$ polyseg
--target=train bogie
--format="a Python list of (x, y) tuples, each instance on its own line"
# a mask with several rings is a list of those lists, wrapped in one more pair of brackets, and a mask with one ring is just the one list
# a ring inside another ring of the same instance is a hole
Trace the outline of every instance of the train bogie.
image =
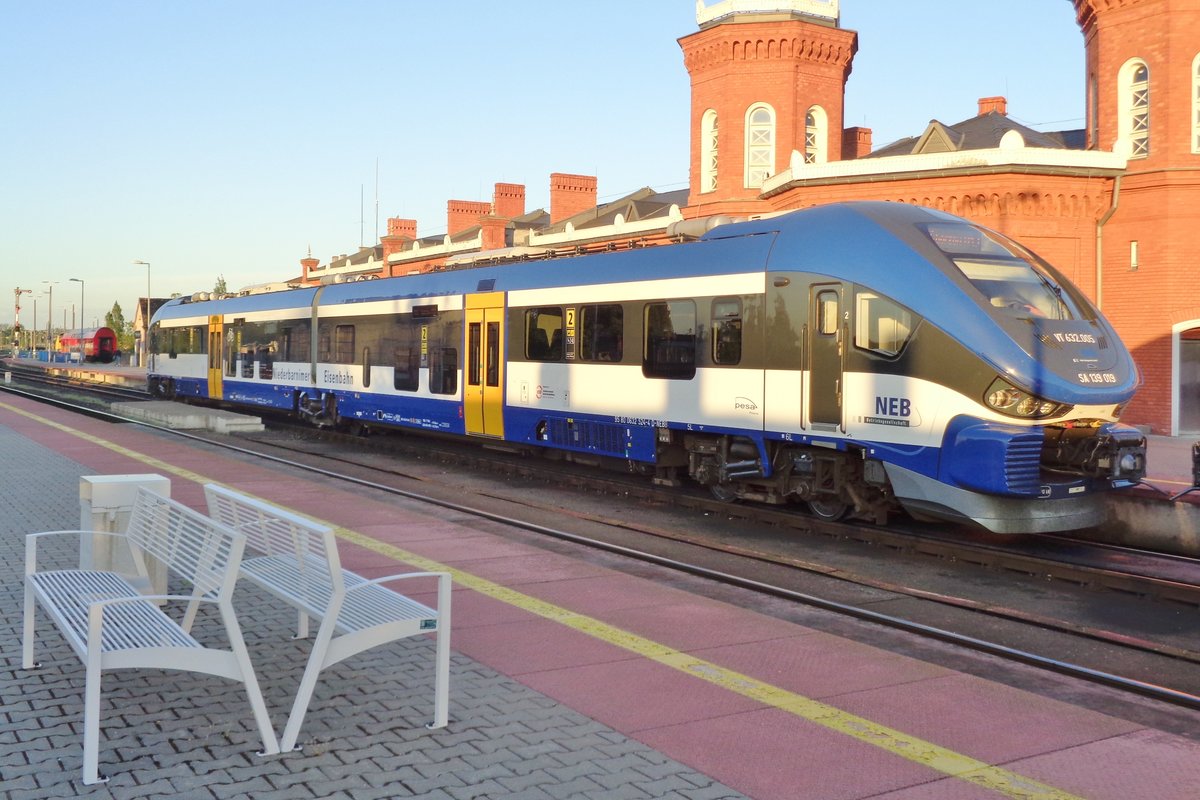
[(200, 396), (234, 405), (280, 408), (323, 426), (343, 424), (421, 429), (545, 450), (578, 460), (617, 459), (667, 485), (693, 480), (723, 499), (806, 504), (821, 517), (855, 516), (881, 521), (899, 507), (917, 515), (967, 520), (999, 532), (1064, 529), (1097, 522), (1102, 492), (1135, 482), (1144, 470), (1144, 440), (1115, 419), (1138, 382), (1130, 356), (1098, 312), (1052, 268), (999, 235), (938, 212), (891, 204), (845, 204), (715, 228), (697, 243), (354, 283), (265, 295), (167, 304), (155, 318), (150, 382), (163, 394)]

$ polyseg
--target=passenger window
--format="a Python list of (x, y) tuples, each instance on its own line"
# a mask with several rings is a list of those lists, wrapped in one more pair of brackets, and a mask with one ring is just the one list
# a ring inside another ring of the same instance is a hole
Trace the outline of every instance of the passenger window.
[(837, 332), (839, 324), (839, 313), (838, 292), (829, 290), (819, 292), (817, 296), (818, 330), (822, 335), (832, 335)]
[(583, 306), (581, 317), (581, 359), (587, 361), (620, 362), (623, 357), (623, 306), (615, 304)]
[(335, 329), (335, 363), (344, 364), (353, 364), (355, 359), (355, 327), (351, 325), (338, 325)]
[(537, 361), (561, 361), (563, 357), (563, 313), (561, 308), (553, 307), (528, 309), (525, 313), (525, 355), (528, 360)]
[(912, 313), (891, 300), (872, 293), (859, 291), (856, 296), (855, 347), (889, 357), (897, 356), (904, 347), (911, 335), (913, 327)]
[(391, 347), (392, 361), (394, 372), (394, 389), (402, 391), (417, 391), (419, 387), (420, 349), (416, 333), (420, 329), (406, 321), (401, 321), (397, 328), (397, 337), (388, 341)]
[(225, 346), (226, 376), (237, 376), (237, 360), (240, 347), (241, 334), (239, 329), (235, 327), (226, 327), (226, 333)]
[(723, 298), (712, 301), (712, 360), (714, 364), (725, 365), (737, 365), (740, 361), (742, 346), (742, 316), (741, 301), (736, 298)]
[(689, 380), (695, 376), (696, 322), (695, 304), (691, 301), (669, 301), (645, 305), (645, 333), (643, 359), (643, 374), (648, 377)]
[(436, 394), (457, 394), (457, 372), (458, 368), (457, 353), (456, 348), (442, 348), (430, 348), (429, 355), (430, 392)]

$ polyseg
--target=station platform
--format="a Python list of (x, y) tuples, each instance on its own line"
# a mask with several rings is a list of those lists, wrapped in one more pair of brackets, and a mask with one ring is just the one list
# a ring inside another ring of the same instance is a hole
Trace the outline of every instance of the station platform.
[[(0, 792), (12, 800), (76, 795), (82, 754), (83, 668), (48, 622), (39, 621), (40, 670), (20, 670), (22, 534), (78, 526), (80, 476), (157, 473), (170, 479), (173, 498), (203, 509), (202, 484), (216, 481), (337, 526), (345, 565), (369, 577), (413, 569), (449, 570), (454, 576), (450, 724), (441, 730), (423, 728), (432, 710), (432, 640), (410, 639), (361, 654), (323, 673), (301, 735), (302, 752), (262, 758), (246, 701), (228, 682), (206, 676), (137, 671), (105, 677), (99, 763), (111, 782), (84, 790), (91, 797), (284, 798), (594, 798), (976, 800), (986, 798), (1195, 800), (1200, 782), (1200, 737), (1183, 736), (1095, 708), (1097, 692), (1025, 667), (1005, 665), (1003, 682), (960, 670), (948, 645), (925, 648), (935, 657), (917, 658), (894, 636), (895, 646), (871, 645), (815, 628), (806, 614), (655, 568), (540, 540), (502, 524), (397, 498), (382, 500), (315, 477), (174, 441), (146, 429), (81, 418), (11, 394), (0, 394), (0, 452), (5, 453), (0, 508), (4, 670), (0, 754)], [(295, 615), (241, 585), (234, 600), (273, 722), (281, 728), (303, 668), (308, 643), (287, 638)]]

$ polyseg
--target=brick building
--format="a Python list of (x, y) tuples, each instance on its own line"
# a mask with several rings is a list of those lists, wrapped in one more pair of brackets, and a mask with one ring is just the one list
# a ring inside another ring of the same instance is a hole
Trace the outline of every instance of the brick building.
[(1007, 117), (1004, 97), (981, 98), (975, 115), (954, 123), (934, 121), (911, 137), (872, 151), (870, 129), (843, 126), (844, 93), (858, 44), (857, 33), (839, 25), (839, 0), (697, 0), (697, 30), (678, 39), (691, 83), (689, 191), (663, 195), (647, 189), (603, 206), (596, 205), (596, 177), (556, 173), (551, 176), (551, 211), (525, 212), (523, 185), (497, 183), (492, 202), (449, 201), (445, 236), (420, 240), (413, 220), (392, 220), (379, 248), (320, 267), (317, 259), (304, 259), (305, 280), (400, 274), (594, 247), (643, 246), (666, 242), (684, 221), (717, 215), (761, 215), (843, 200), (882, 200), (919, 204), (958, 214), (1015, 237), (1052, 262), (1098, 303), (1134, 354), (1145, 380), (1123, 419), (1168, 434), (1200, 432), (1200, 271), (1193, 254), (1200, 251), (1200, 0), (1072, 0), (1086, 53), (1086, 128), (1050, 133), (1030, 130)]

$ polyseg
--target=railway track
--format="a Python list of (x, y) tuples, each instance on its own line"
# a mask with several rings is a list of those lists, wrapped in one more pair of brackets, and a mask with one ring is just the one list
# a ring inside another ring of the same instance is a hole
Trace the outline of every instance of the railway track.
[[(903, 530), (830, 522), (768, 508), (725, 504), (696, 492), (664, 492), (639, 479), (574, 466), (569, 471), (518, 453), (465, 448), (406, 436), (313, 438), (311, 429), (288, 428), (270, 435), (238, 438), (186, 434), (189, 438), (320, 473), (376, 491), (395, 493), (496, 520), (579, 546), (601, 549), (770, 597), (934, 639), (1192, 709), (1200, 709), (1200, 653), (1186, 640), (1094, 624), (1053, 611), (1005, 604), (928, 581), (931, 570), (956, 572), (969, 583), (982, 572), (1001, 580), (1034, 584), (1042, 592), (1049, 584), (1086, 605), (1101, 597), (1115, 609), (1134, 603), (1164, 608), (1164, 615), (1194, 616), (1200, 605), (1200, 562), (1104, 547), (1053, 537), (982, 537), (918, 526)], [(438, 479), (467, 469), (486, 472), (508, 488), (479, 490), (468, 505), (461, 486)], [(1079, 664), (1056, 657), (1054, 650), (1091, 653)], [(1021, 641), (1048, 636), (1059, 644), (1041, 648), (1021, 646)], [(617, 495), (636, 513), (611, 513)], [(1103, 665), (1135, 660), (1138, 666), (1114, 671)], [(880, 607), (914, 605), (903, 614), (885, 613)], [(553, 489), (531, 491), (531, 482)], [(850, 595), (854, 602), (831, 599)], [(563, 501), (564, 491), (577, 499)], [(891, 568), (903, 560), (905, 570)]]
[(5, 372), (11, 373), (17, 387), (31, 391), (35, 389), (53, 396), (71, 396), (82, 402), (92, 401), (99, 407), (105, 407), (107, 403), (126, 401), (142, 401), (152, 399), (145, 389), (101, 383), (63, 375), (50, 374), (47, 370), (18, 364), (7, 363), (3, 366)]

